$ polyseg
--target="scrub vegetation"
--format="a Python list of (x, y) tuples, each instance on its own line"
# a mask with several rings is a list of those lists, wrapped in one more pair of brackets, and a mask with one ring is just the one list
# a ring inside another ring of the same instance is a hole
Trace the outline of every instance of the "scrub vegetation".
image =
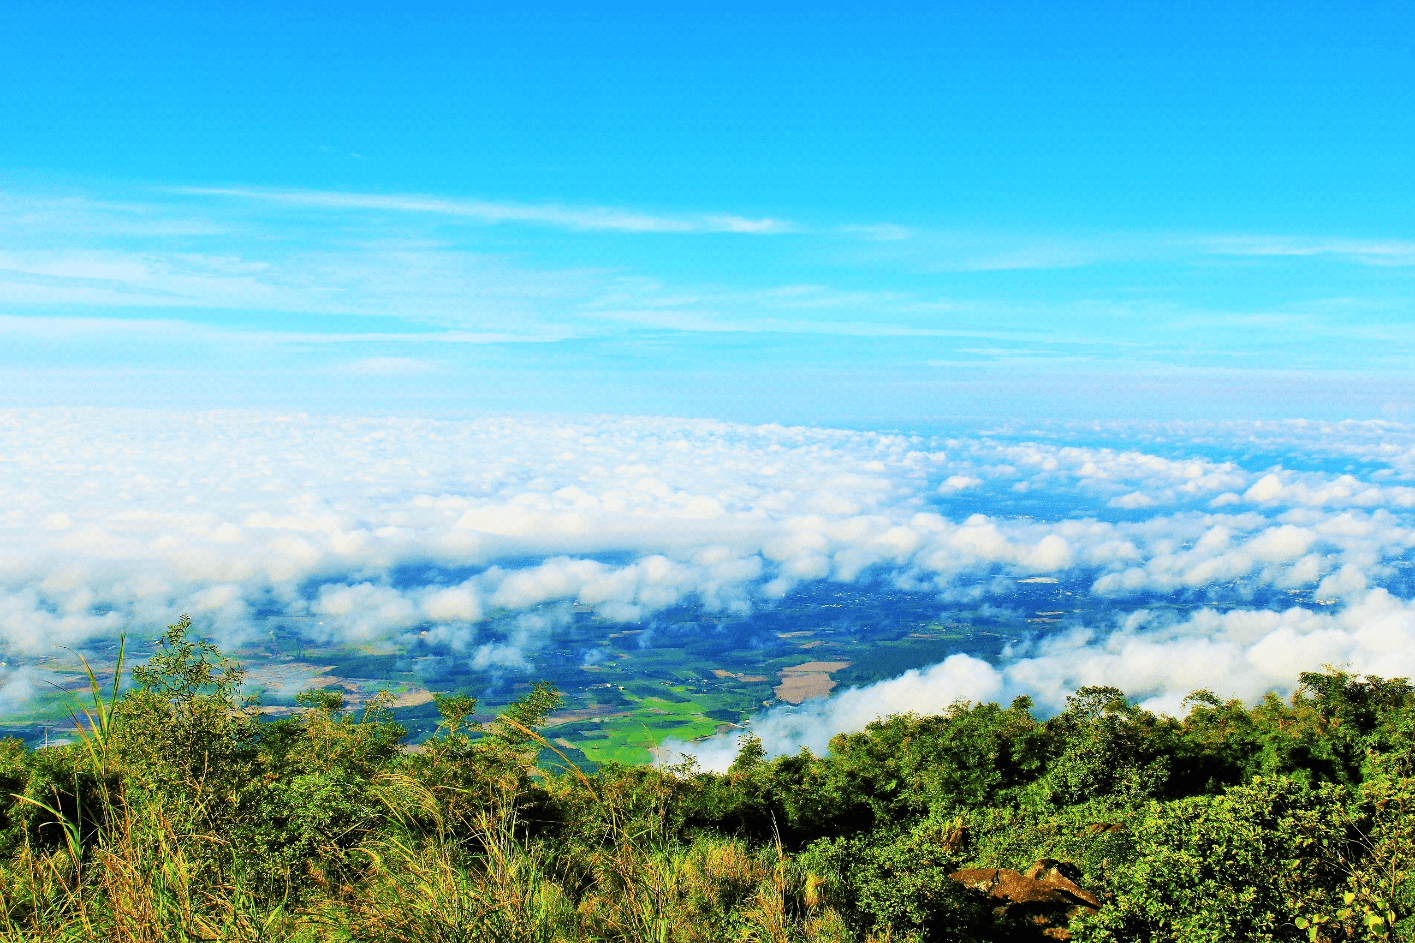
[(1039, 720), (1025, 698), (1008, 705), (959, 703), (939, 716), (895, 715), (833, 740), (827, 757), (804, 753), (772, 759), (748, 736), (727, 773), (604, 763), (589, 771), (557, 756), (557, 745), (538, 731), (561, 697), (542, 683), (484, 724), (472, 696), (439, 695), (437, 733), (412, 750), (385, 697), (348, 709), (340, 692), (319, 689), (300, 695), (301, 712), (271, 720), (242, 699), (242, 670), (193, 634), (186, 618), (169, 628), (149, 662), (104, 684), (92, 673), (74, 742), (32, 750), (13, 739), (0, 746), (0, 939), (45, 941), (608, 941), (674, 943), (725, 941), (1289, 941), (1415, 939), (1415, 695), (1409, 683), (1330, 670), (1305, 674), (1290, 703), (1273, 696), (1254, 707), (1195, 691), (1180, 720), (1147, 713), (1114, 688), (1082, 688), (1060, 715)]

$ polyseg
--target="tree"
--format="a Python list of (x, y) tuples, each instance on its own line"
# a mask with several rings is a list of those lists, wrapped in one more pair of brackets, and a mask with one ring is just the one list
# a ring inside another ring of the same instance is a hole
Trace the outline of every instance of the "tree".
[(237, 701), (245, 672), (208, 641), (192, 637), (192, 621), (185, 614), (157, 640), (157, 650), (147, 663), (132, 669), (133, 688), (123, 695), (114, 712), (114, 746), (125, 768), (136, 784), (184, 809), (222, 818), (238, 801), (238, 796), (250, 783), (259, 728), (257, 706)]

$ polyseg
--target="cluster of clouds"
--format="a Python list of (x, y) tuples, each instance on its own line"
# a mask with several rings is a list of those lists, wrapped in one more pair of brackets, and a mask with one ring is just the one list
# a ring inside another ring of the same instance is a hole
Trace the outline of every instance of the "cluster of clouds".
[[(823, 754), (835, 733), (859, 730), (878, 718), (899, 713), (936, 714), (959, 702), (1008, 702), (1017, 696), (1029, 696), (1044, 714), (1063, 709), (1067, 695), (1085, 685), (1108, 685), (1122, 689), (1148, 709), (1178, 716), (1187, 695), (1201, 689), (1251, 702), (1270, 692), (1290, 693), (1300, 673), (1331, 665), (1385, 677), (1415, 677), (1415, 601), (1402, 599), (1381, 588), (1365, 589), (1362, 577), (1350, 567), (1339, 572), (1352, 591), (1346, 606), (1329, 610), (1294, 605), (1285, 609), (1205, 608), (1179, 621), (1146, 608), (1126, 613), (1110, 625), (1079, 627), (1011, 648), (997, 665), (961, 652), (933, 665), (797, 707), (776, 706), (756, 716), (750, 727), (771, 756), (806, 748)], [(691, 754), (703, 768), (724, 770), (739, 750), (740, 734), (728, 734), (689, 744), (673, 743), (662, 753), (667, 761)]]
[[(0, 411), (0, 710), (14, 711), (34, 682), (26, 666), (126, 631), (145, 634), (186, 612), (228, 646), (255, 638), (275, 623), (297, 626), (313, 642), (351, 642), (395, 649), (417, 636), (477, 666), (525, 667), (578, 604), (614, 621), (639, 622), (680, 604), (743, 616), (815, 581), (874, 581), (937, 594), (944, 606), (978, 604), (1023, 577), (1055, 577), (1127, 613), (1120, 624), (1078, 624), (1011, 652), (996, 666), (960, 655), (932, 668), (756, 722), (772, 749), (820, 743), (799, 732), (813, 716), (820, 731), (846, 729), (888, 710), (925, 710), (1017, 690), (1052, 706), (1077, 683), (1115, 683), (1169, 710), (1194, 686), (1253, 697), (1326, 660), (1397, 674), (1415, 637), (1403, 566), (1415, 541), (1415, 430), (1395, 424), (1084, 430), (939, 437), (678, 419), (514, 416), (465, 421), (111, 410)], [(1180, 623), (1145, 608), (1150, 595), (1178, 593), (1208, 607)], [(1319, 455), (1322, 461), (1270, 461), (1272, 454)]]

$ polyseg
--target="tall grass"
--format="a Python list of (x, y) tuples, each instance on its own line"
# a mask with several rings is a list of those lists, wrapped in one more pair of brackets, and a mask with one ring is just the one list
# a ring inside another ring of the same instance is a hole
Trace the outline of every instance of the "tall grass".
[[(63, 842), (57, 850), (43, 851), (27, 827), (21, 852), (0, 866), (0, 941), (112, 941), (116, 943), (172, 943), (192, 941), (266, 941), (289, 938), (276, 930), (285, 917), (280, 906), (261, 906), (231, 866), (213, 866), (213, 861), (235, 862), (221, 836), (186, 832), (174, 825), (170, 808), (127, 794), (111, 746), (126, 649), (126, 639), (121, 640), (111, 687), (106, 690), (87, 660), (79, 656), (88, 681), (87, 701), (76, 694), (71, 712), (81, 761), (75, 765), (74, 812), (65, 815), (56, 788), (53, 803), (31, 796), (14, 796), (18, 802), (40, 809), (54, 819), (41, 824), (60, 828)], [(77, 780), (80, 767), (86, 767), (96, 788), (86, 809)]]
[[(566, 760), (565, 772), (606, 814), (601, 840), (577, 851), (554, 851), (530, 838), (518, 815), (518, 785), (510, 778), (474, 802), (450, 787), (434, 788), (396, 771), (376, 775), (370, 792), (386, 810), (385, 826), (364, 833), (350, 855), (360, 867), (333, 877), (314, 869), (301, 877), (306, 888), (298, 903), (272, 898), (268, 886), (246, 873), (243, 854), (228, 837), (200, 824), (219, 820), (202, 805), (215, 800), (198, 790), (183, 796), (143, 789), (126, 775), (113, 736), (123, 662), (121, 648), (113, 682), (105, 688), (85, 660), (89, 691), (72, 711), (77, 741), (66, 748), (96, 786), (85, 792), (76, 781), (68, 808), (59, 797), (16, 796), (44, 816), (25, 829), (21, 848), (0, 864), (0, 943), (197, 943), (470, 943), (475, 940), (502, 943), (714, 943), (725, 940), (784, 942), (852, 939), (840, 917), (810, 898), (808, 877), (778, 846), (757, 851), (735, 838), (702, 838), (686, 843), (667, 840), (657, 816), (633, 818), (597, 792), (595, 783)], [(502, 718), (537, 747), (556, 749), (535, 731)], [(59, 830), (59, 842), (35, 840), (43, 828)]]

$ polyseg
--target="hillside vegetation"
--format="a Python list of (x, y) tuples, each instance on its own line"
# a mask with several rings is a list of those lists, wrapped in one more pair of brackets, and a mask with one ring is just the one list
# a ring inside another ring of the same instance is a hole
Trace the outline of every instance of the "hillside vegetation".
[(729, 773), (607, 765), (591, 773), (544, 760), (555, 753), (536, 731), (560, 699), (540, 684), (490, 724), (471, 724), (477, 704), (468, 696), (440, 697), (441, 728), (421, 749), (410, 751), (384, 700), (351, 712), (332, 690), (301, 694), (302, 713), (271, 721), (240, 699), (241, 670), (192, 634), (186, 619), (169, 628), (152, 660), (102, 690), (95, 676), (75, 743), (29, 751), (18, 741), (0, 742), (0, 940), (149, 941), (774, 941), (1274, 941), (1415, 940), (1415, 694), (1408, 682), (1330, 671), (1304, 674), (1290, 703), (1272, 696), (1254, 708), (1195, 691), (1181, 720), (1149, 714), (1109, 687), (1077, 690), (1064, 713), (1040, 721), (1025, 698), (1009, 704), (959, 704), (940, 716), (894, 716), (833, 740), (829, 756), (795, 755), (772, 760), (748, 737)]

